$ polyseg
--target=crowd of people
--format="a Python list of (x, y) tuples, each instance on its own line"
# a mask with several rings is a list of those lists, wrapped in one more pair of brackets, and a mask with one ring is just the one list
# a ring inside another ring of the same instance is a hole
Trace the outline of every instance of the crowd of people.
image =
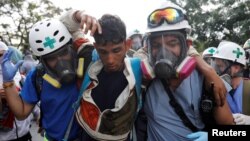
[[(114, 141), (118, 140), (135, 141), (187, 141), (194, 140), (207, 141), (209, 125), (243, 125), (250, 124), (250, 107), (247, 100), (250, 92), (247, 87), (250, 83), (245, 77), (248, 66), (247, 55), (250, 43), (246, 43), (243, 47), (231, 41), (223, 41), (216, 47), (209, 47), (200, 55), (190, 43), (189, 35), (192, 29), (187, 18), (185, 10), (172, 2), (165, 1), (147, 16), (147, 31), (143, 34), (135, 29), (127, 34), (125, 23), (118, 15), (104, 14), (99, 20), (83, 11), (77, 10), (69, 10), (58, 19), (40, 20), (29, 31), (29, 44), (33, 54), (27, 54), (21, 59), (14, 61), (12, 59), (14, 51), (8, 48), (6, 44), (0, 42), (1, 79), (0, 112), (0, 140), (31, 141), (32, 137), (29, 132), (30, 120), (32, 113), (40, 117), (40, 126), (44, 129), (43, 136), (45, 141), (90, 141), (103, 140)], [(3, 127), (3, 116), (7, 108), (10, 112), (13, 119), (10, 126)], [(94, 37), (94, 44), (85, 36), (88, 32)], [(208, 107), (206, 102), (210, 100), (212, 106)], [(40, 59), (35, 60), (33, 55)], [(206, 116), (210, 118), (208, 123)], [(20, 78), (16, 79), (19, 74)]]
[[(14, 140), (18, 139), (19, 140), (27, 141), (31, 141), (31, 135), (30, 130), (31, 124), (33, 119), (38, 119), (38, 118), (40, 114), (40, 110), (38, 106), (35, 107), (32, 112), (27, 118), (23, 120), (19, 120), (16, 118), (8, 105), (5, 91), (3, 87), (3, 70), (1, 66), (0, 68), (0, 76), (1, 74), (0, 81), (0, 132), (0, 139), (1, 141)], [(23, 56), (21, 52), (15, 48), (11, 46), (7, 46), (4, 42), (0, 42), (0, 59), (2, 62), (3, 58), (3, 54), (9, 50), (13, 50), (13, 54), (10, 57), (12, 64), (17, 63), (23, 59), (22, 56)], [(13, 80), (15, 84), (17, 91), (21, 91), (22, 87), (25, 77), (25, 73), (24, 76), (21, 72), (17, 72), (14, 77)], [(25, 64), (26, 62), (25, 60), (23, 64), (21, 67), (26, 68)], [(36, 67), (35, 63), (34, 65), (29, 67)]]

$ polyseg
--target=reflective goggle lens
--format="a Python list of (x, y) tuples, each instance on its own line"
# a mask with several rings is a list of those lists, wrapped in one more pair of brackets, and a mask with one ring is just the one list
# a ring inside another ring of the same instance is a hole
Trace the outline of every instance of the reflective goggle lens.
[(185, 19), (185, 17), (181, 10), (176, 9), (172, 8), (166, 8), (164, 9), (157, 10), (153, 12), (152, 12), (148, 18), (148, 25), (151, 27), (156, 27), (160, 25), (164, 22), (164, 20), (169, 24), (174, 24), (179, 22)]

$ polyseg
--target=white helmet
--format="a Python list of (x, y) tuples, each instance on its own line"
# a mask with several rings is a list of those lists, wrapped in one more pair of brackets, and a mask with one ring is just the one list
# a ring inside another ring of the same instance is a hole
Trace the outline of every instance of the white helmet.
[(249, 39), (244, 43), (243, 48), (244, 49), (249, 49), (250, 47), (250, 39)]
[(227, 41), (222, 41), (219, 45), (217, 49), (217, 52), (212, 56), (215, 58), (223, 59), (228, 60), (239, 63), (245, 66), (246, 65), (245, 52), (243, 48), (237, 44), (233, 42)]
[[(154, 11), (148, 16), (147, 23), (147, 28), (146, 32), (148, 33), (155, 32), (172, 30), (176, 30), (185, 29), (188, 34), (191, 32), (191, 26), (190, 26), (186, 17), (186, 11), (177, 5), (169, 1), (164, 1), (158, 9)], [(174, 22), (175, 23), (171, 23), (167, 22), (167, 16), (170, 16), (168, 20), (174, 20), (170, 22)], [(163, 9), (167, 9), (168, 8), (173, 8), (177, 10), (170, 10), (166, 11)], [(159, 23), (155, 23), (153, 18), (158, 18), (158, 21), (157, 19), (155, 20)], [(156, 14), (154, 13), (158, 11), (162, 11), (159, 14)], [(157, 24), (156, 26), (152, 26), (152, 24)], [(162, 13), (163, 10), (165, 12), (167, 13)], [(165, 18), (165, 19), (162, 18), (166, 17)]]
[(42, 56), (50, 53), (62, 47), (69, 42), (72, 38), (71, 34), (69, 32), (65, 26), (62, 22), (56, 19), (53, 19), (49, 20), (45, 20), (37, 22), (31, 29), (29, 33), (29, 42), (34, 55), (38, 56)]
[(1, 40), (0, 43), (0, 51), (4, 50), (5, 51), (9, 50), (8, 49), (7, 45), (3, 42)]
[(209, 47), (203, 51), (202, 55), (203, 59), (205, 57), (212, 56), (216, 53), (217, 49), (218, 48), (213, 47)]
[(136, 30), (133, 30), (129, 32), (127, 37), (130, 38), (135, 35), (139, 35), (142, 36), (142, 34), (138, 29), (134, 29)]

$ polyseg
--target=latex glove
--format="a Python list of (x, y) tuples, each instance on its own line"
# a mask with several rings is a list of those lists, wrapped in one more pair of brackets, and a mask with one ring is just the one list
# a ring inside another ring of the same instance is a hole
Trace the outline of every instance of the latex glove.
[(3, 82), (8, 82), (13, 81), (14, 77), (15, 76), (17, 71), (18, 71), (18, 68), (22, 65), (23, 61), (24, 60), (20, 60), (14, 65), (10, 60), (11, 56), (13, 52), (12, 50), (8, 50), (4, 55), (1, 63), (2, 71), (3, 78)]
[(237, 114), (233, 114), (234, 121), (236, 124), (237, 125), (250, 125), (250, 116), (244, 115), (245, 114), (235, 113)]
[(187, 135), (187, 138), (193, 141), (208, 141), (208, 133), (207, 132), (199, 131), (197, 132), (195, 132)]

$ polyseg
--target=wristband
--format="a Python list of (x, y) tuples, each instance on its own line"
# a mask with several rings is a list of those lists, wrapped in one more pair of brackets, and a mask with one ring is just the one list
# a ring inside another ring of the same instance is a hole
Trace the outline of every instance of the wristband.
[(3, 83), (3, 88), (5, 89), (9, 87), (11, 87), (15, 84), (14, 83), (12, 80), (11, 82), (7, 82)]

